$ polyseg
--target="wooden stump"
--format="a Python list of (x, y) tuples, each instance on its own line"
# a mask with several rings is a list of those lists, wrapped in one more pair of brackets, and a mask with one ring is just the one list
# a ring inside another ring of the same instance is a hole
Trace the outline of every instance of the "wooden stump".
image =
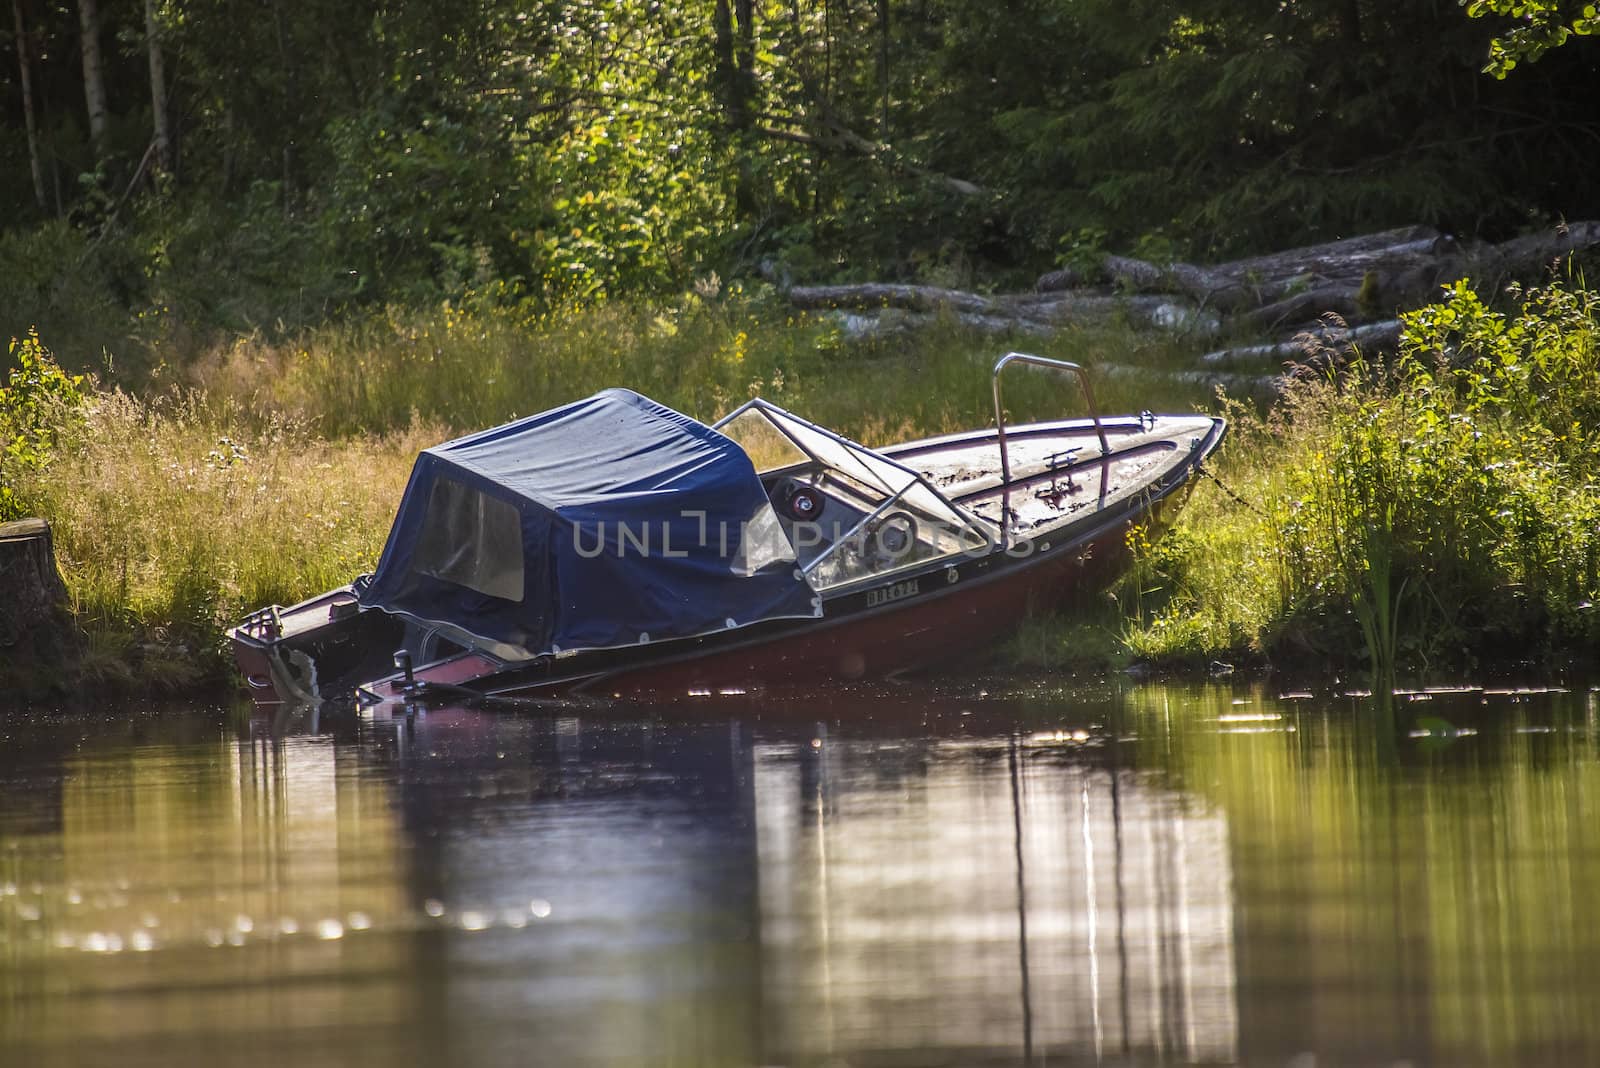
[(0, 525), (0, 680), (31, 690), (28, 680), (37, 681), (64, 662), (72, 634), (67, 612), (67, 592), (56, 566), (50, 525), (42, 519), (27, 519)]

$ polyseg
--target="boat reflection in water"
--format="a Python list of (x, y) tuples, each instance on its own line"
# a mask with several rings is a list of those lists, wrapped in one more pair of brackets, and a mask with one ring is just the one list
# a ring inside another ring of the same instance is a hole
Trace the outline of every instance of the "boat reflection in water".
[(409, 833), (420, 846), (425, 894), (497, 921), (537, 894), (540, 936), (453, 942), (445, 968), (451, 1019), (516, 1018), (533, 1027), (552, 1063), (627, 1060), (802, 1064), (1011, 1063), (1048, 1055), (1131, 1061), (1224, 1062), (1234, 1059), (1237, 1027), (1227, 827), (1224, 816), (1109, 760), (1104, 738), (1082, 730), (958, 739), (834, 731), (801, 722), (625, 723), (569, 718), (540, 722), (452, 709), (374, 723), (374, 734), (391, 738)]
[(647, 707), (581, 719), (445, 708), (392, 717), (254, 720), (241, 732), (218, 716), (145, 720), (121, 737), (92, 720), (13, 731), (0, 786), (0, 1064), (253, 1065), (974, 1064), (1063, 1056), (1144, 1062), (1231, 1061), (1237, 1044), (1227, 823), (1220, 813), (1115, 762), (1113, 738), (1092, 726), (1033, 734), (1002, 701), (979, 708), (878, 694), (854, 698), (863, 726), (831, 731), (775, 706), (666, 713)]
[(1209, 1062), (1233, 1061), (1237, 1040), (1226, 820), (1128, 772), (1085, 763), (1073, 735), (1053, 733), (996, 741), (949, 741), (920, 745), (818, 739), (821, 745), (757, 745), (754, 754), (761, 896), (762, 976), (771, 1053), (782, 1059), (940, 1050), (967, 1064), (987, 1058), (1131, 1055)]

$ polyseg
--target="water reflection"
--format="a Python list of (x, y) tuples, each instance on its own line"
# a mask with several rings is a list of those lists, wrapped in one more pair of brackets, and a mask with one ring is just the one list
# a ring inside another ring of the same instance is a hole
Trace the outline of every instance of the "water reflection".
[(242, 1038), (264, 1028), (304, 1034), (354, 1025), (381, 1026), (404, 1018), (409, 984), (395, 982), (385, 997), (358, 997), (346, 980), (367, 970), (399, 977), (410, 955), (403, 941), (373, 939), (349, 948), (330, 944), (348, 927), (382, 923), (404, 914), (398, 834), (381, 785), (340, 771), (341, 754), (330, 737), (242, 740), (214, 730), (205, 738), (170, 742), (159, 724), (135, 736), (104, 737), (80, 722), (9, 732), (13, 747), (0, 795), (0, 1052), (16, 1042), (19, 1063), (68, 1063), (69, 1053), (159, 1058), (169, 1040), (194, 1047)]
[(780, 1061), (844, 1056), (847, 1063), (906, 1049), (972, 1059), (1131, 1054), (1210, 1062), (1231, 1060), (1236, 1040), (1231, 894), (1226, 823), (1220, 814), (1091, 756), (1068, 735), (1039, 734), (996, 741), (832, 741), (826, 745), (764, 744), (755, 749), (764, 990), (773, 1003), (768, 1048)]
[(1600, 807), (1600, 736), (1595, 693), (1406, 694), (1394, 705), (1245, 688), (1009, 689), (1004, 693), (910, 690), (639, 708), (567, 717), (447, 709), (400, 718), (255, 721), (231, 712), (161, 710), (0, 722), (0, 1064), (304, 1065), (1204, 1063), (1567, 1064), (1600, 1056), (1599, 981), (1588, 970), (1600, 938), (1589, 904), (1600, 892), (1600, 853), (1589, 842)]

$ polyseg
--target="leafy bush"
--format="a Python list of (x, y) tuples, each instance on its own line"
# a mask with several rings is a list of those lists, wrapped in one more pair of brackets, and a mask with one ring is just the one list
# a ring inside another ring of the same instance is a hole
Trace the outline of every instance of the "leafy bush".
[(142, 306), (146, 298), (144, 267), (137, 252), (116, 238), (95, 245), (84, 231), (62, 220), (53, 220), (31, 230), (0, 232), (0, 336), (19, 336), (35, 328), (74, 366), (86, 370), (86, 363), (71, 359), (77, 353), (92, 361), (106, 346), (116, 350), (130, 334), (130, 308)]
[(60, 368), (35, 331), (30, 331), (21, 341), (13, 337), (8, 346), (9, 361), (17, 365), (9, 371), (6, 385), (0, 388), (0, 521), (16, 520), (27, 513), (26, 498), (18, 492), (17, 482), (26, 474), (37, 473), (45, 467), (65, 426), (80, 416), (84, 397), (84, 376), (69, 375)]

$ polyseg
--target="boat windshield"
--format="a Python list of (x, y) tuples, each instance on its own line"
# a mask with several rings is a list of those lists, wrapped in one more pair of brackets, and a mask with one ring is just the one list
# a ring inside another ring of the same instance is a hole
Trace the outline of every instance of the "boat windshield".
[(715, 428), (741, 446), (753, 461), (804, 572), (815, 589), (828, 590), (874, 579), (962, 553), (987, 551), (997, 537), (990, 525), (951, 503), (917, 473), (884, 456), (757, 398), (724, 418)]

